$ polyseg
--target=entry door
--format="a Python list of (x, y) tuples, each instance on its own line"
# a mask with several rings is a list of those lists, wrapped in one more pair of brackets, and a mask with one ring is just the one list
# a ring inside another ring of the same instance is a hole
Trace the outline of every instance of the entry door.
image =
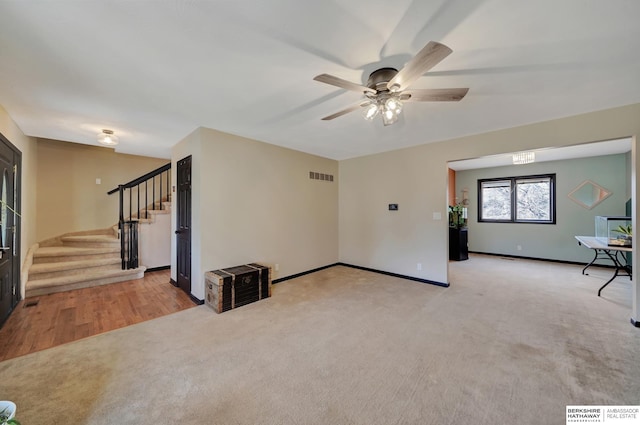
[(0, 271), (0, 326), (4, 323), (19, 300), (20, 294), (19, 281), (20, 277), (19, 270), (19, 219), (18, 215), (19, 209), (19, 182), (17, 178), (20, 159), (20, 152), (6, 139), (0, 134)]
[(176, 228), (177, 272), (177, 279), (178, 287), (184, 290), (187, 294), (191, 295), (191, 155), (177, 162), (177, 224)]

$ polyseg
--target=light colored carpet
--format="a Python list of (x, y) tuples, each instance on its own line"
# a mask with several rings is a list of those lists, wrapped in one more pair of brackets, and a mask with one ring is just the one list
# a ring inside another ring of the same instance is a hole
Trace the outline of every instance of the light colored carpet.
[(620, 277), (597, 298), (596, 292), (611, 270), (593, 269), (591, 276), (581, 276), (580, 267), (529, 261), (516, 261), (475, 255), (468, 261), (451, 264), (451, 288), (442, 288), (339, 266), (275, 285), (272, 297), (219, 315), (204, 306), (0, 363), (0, 398), (16, 401), (19, 419), (26, 424), (390, 424), (565, 424), (566, 404), (639, 404), (640, 396), (640, 330), (630, 325), (630, 279)]

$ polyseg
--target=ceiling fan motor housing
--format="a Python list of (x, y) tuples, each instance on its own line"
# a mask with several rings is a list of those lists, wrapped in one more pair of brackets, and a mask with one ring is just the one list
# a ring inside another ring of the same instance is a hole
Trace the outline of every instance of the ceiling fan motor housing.
[(375, 90), (379, 92), (388, 90), (387, 84), (398, 72), (396, 68), (385, 67), (374, 71), (371, 73), (367, 82), (367, 87)]

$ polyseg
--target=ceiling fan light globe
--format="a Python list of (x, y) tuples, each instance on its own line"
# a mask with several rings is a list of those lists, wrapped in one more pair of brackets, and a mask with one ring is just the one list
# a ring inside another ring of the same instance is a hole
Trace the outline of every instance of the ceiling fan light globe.
[(385, 103), (385, 108), (392, 111), (397, 114), (401, 113), (402, 108), (402, 104), (397, 98), (393, 97), (388, 99), (387, 99)]
[(395, 111), (391, 109), (386, 109), (384, 112), (384, 117), (388, 120), (389, 120), (393, 119), (395, 115)]
[(377, 104), (372, 104), (366, 108), (364, 112), (364, 118), (368, 120), (372, 120), (377, 116), (379, 112), (379, 108)]
[(386, 109), (389, 110), (395, 110), (397, 106), (397, 102), (394, 98), (390, 98), (386, 100), (385, 105)]
[(388, 110), (388, 109), (383, 112), (382, 117), (383, 122), (384, 126), (386, 126), (394, 124), (398, 119), (398, 114), (397, 114), (392, 110)]

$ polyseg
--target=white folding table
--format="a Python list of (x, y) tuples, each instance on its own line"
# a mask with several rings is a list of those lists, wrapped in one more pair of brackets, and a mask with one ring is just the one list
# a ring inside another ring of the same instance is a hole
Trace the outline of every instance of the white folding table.
[(624, 265), (620, 260), (619, 253), (632, 252), (632, 248), (629, 247), (610, 245), (600, 242), (596, 237), (584, 236), (575, 236), (579, 246), (580, 245), (585, 246), (586, 248), (594, 250), (594, 259), (584, 267), (581, 274), (588, 274), (584, 272), (599, 259), (607, 259), (612, 261), (615, 268), (613, 276), (598, 290), (598, 296), (600, 296), (602, 290), (612, 281), (618, 276), (628, 276), (631, 280), (632, 274), (631, 266), (627, 264), (624, 254), (622, 257), (624, 260)]

